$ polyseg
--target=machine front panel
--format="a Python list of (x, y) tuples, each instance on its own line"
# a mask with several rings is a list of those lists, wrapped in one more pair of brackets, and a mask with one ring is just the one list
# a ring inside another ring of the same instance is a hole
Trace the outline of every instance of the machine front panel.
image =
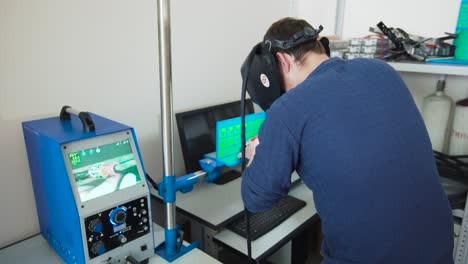
[(149, 190), (146, 184), (145, 176), (133, 137), (130, 130), (61, 145), (63, 154), (74, 195), (77, 207), (81, 216), (86, 216), (101, 211), (105, 208), (119, 203), (119, 201), (127, 201), (148, 194)]
[[(85, 218), (84, 223), (86, 231), (86, 236), (89, 259), (92, 259), (116, 248), (120, 247), (149, 233), (151, 229), (150, 216), (147, 197), (145, 196), (106, 210), (94, 215)], [(141, 244), (143, 248), (150, 248), (152, 245)]]
[(154, 246), (152, 230), (152, 222), (149, 190), (132, 130), (128, 130), (63, 144), (61, 148), (68, 176), (73, 192), (80, 219), (85, 259), (87, 259), (87, 263), (98, 263), (110, 259), (124, 261), (124, 257), (130, 254), (136, 257), (146, 258), (152, 255)]

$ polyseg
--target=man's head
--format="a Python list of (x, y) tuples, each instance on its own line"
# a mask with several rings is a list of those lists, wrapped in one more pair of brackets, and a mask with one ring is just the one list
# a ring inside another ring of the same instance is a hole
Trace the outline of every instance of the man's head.
[[(307, 76), (322, 62), (328, 59), (325, 49), (317, 39), (306, 42), (285, 50), (275, 47), (271, 50), (274, 55), (278, 65), (283, 88), (286, 92), (295, 87), (299, 84), (304, 81)], [(264, 40), (289, 40), (296, 34), (302, 31), (306, 28), (313, 28), (310, 24), (304, 20), (291, 18), (284, 18), (271, 25), (264, 37)]]

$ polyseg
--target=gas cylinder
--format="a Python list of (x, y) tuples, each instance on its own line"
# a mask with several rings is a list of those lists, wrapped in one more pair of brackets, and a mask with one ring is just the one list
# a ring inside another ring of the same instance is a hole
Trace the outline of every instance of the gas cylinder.
[(456, 104), (453, 122), (453, 127), (451, 133), (450, 145), (449, 154), (452, 155), (468, 155), (468, 97), (457, 102)]
[(422, 110), (422, 115), (434, 150), (445, 153), (447, 151), (450, 131), (450, 128), (453, 110), (453, 100), (445, 94), (445, 79), (438, 80), (436, 92), (424, 98)]

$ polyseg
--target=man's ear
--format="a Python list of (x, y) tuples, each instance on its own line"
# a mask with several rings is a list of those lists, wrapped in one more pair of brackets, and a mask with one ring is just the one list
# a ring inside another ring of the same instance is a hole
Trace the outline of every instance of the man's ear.
[(277, 59), (279, 65), (278, 65), (280, 69), (283, 73), (287, 73), (291, 70), (291, 66), (290, 62), (284, 53), (278, 52), (275, 55)]

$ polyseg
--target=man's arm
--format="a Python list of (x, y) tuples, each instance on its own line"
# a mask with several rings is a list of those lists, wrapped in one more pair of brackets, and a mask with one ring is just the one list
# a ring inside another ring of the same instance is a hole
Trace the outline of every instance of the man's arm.
[(256, 212), (265, 210), (269, 208), (288, 193), (290, 186), (290, 180), (292, 172), (294, 171), (298, 161), (299, 145), (281, 119), (273, 115), (267, 117), (262, 126), (259, 136), (259, 140), (260, 144), (256, 147), (255, 155), (251, 164), (245, 171), (242, 178), (242, 198), (247, 209), (252, 212)]

